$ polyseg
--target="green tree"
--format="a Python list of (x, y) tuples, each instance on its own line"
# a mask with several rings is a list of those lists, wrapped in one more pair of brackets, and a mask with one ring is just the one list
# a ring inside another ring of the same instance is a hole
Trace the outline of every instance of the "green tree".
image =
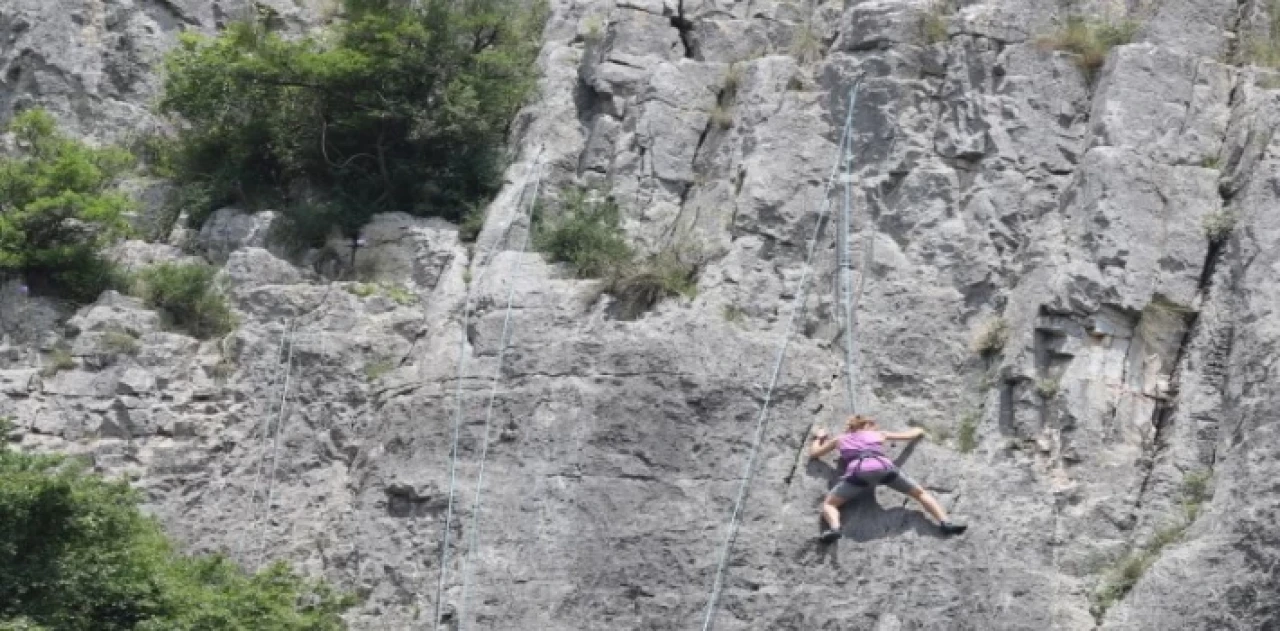
[[(345, 628), (339, 615), (352, 602), (323, 584), (302, 580), (279, 563), (251, 576), (221, 557), (188, 558), (177, 553), (154, 520), (141, 515), (137, 507), (139, 495), (124, 482), (110, 481), (89, 473), (76, 461), (53, 455), (27, 454), (0, 447), (0, 596), (0, 629), (57, 629), (61, 631), (173, 631), (270, 629), (284, 631), (327, 631)], [(0, 437), (8, 435), (6, 423), (0, 420)]]
[(33, 287), (82, 300), (92, 300), (114, 278), (99, 254), (101, 248), (128, 232), (125, 213), (133, 207), (128, 197), (111, 189), (116, 177), (134, 164), (132, 155), (118, 148), (93, 148), (59, 134), (51, 115), (39, 109), (26, 111), (15, 117), (7, 128), (17, 141), (19, 152), (16, 157), (0, 158), (0, 273), (22, 273)]
[(177, 140), (171, 163), (175, 176), (203, 201), (203, 212), (233, 201), (250, 206), (281, 202), (313, 238), (334, 224), (351, 234), (374, 213), (395, 210), (459, 219), (472, 204), (490, 197), (500, 185), (505, 136), (512, 119), (536, 82), (530, 69), (536, 57), (545, 9), (512, 0), (425, 0), (420, 8), (405, 0), (345, 0), (346, 20), (319, 36), (288, 40), (251, 22), (233, 25), (216, 38), (187, 35), (167, 60), (163, 109), (190, 124)]

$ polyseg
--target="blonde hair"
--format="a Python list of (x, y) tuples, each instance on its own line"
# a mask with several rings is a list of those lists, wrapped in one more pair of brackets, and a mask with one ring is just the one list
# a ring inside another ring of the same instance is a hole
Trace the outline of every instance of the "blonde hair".
[(852, 432), (861, 431), (877, 424), (873, 418), (866, 416), (856, 414), (848, 417), (845, 423), (847, 431)]

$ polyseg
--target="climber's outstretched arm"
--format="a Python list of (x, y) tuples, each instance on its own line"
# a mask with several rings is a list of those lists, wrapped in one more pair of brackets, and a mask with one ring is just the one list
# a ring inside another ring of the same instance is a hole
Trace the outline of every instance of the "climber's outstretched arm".
[(810, 458), (819, 458), (829, 453), (837, 447), (838, 442), (831, 438), (825, 429), (820, 428), (816, 430), (814, 440), (809, 447), (808, 451)]
[(917, 427), (907, 431), (899, 432), (882, 432), (885, 440), (892, 441), (905, 441), (912, 440), (921, 436), (924, 435), (924, 430)]

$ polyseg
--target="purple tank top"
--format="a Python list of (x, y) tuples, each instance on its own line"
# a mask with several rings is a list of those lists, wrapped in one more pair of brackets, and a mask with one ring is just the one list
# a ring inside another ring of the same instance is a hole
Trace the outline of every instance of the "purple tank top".
[[(838, 439), (838, 446), (842, 460), (848, 463), (845, 472), (846, 476), (859, 472), (877, 472), (893, 468), (892, 461), (884, 455), (884, 444), (880, 433), (876, 431), (858, 431), (844, 434)], [(877, 456), (871, 456), (858, 459), (858, 454), (877, 454)]]

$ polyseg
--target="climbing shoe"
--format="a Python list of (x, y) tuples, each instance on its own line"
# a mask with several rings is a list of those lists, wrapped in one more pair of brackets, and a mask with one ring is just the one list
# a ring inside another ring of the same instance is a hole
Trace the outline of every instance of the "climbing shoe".
[(821, 543), (828, 544), (837, 541), (840, 537), (840, 532), (834, 529), (826, 528), (821, 532), (819, 539)]
[(943, 534), (948, 535), (959, 535), (966, 531), (967, 525), (957, 523), (949, 521), (940, 522), (940, 528)]

